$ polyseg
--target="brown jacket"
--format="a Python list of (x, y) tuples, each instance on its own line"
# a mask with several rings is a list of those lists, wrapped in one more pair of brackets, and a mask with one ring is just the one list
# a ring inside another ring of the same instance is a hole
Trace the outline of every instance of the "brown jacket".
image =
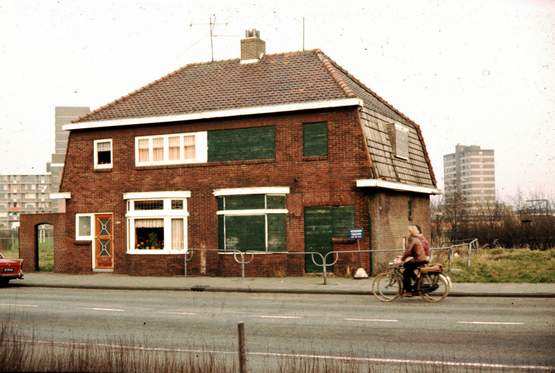
[(408, 257), (413, 257), (415, 261), (427, 261), (428, 257), (426, 256), (425, 251), (421, 242), (417, 237), (412, 236), (407, 239), (405, 250), (401, 258), (402, 262)]

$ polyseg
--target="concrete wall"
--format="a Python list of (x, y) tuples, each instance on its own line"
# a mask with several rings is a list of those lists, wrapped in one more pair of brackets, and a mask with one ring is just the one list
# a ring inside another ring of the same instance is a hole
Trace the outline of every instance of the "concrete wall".
[[(398, 249), (398, 252), (384, 253), (374, 253), (373, 258), (373, 273), (377, 273), (385, 269), (387, 263), (396, 256), (401, 254), (403, 249), (403, 239), (407, 234), (407, 229), (409, 224), (418, 224), (421, 228), (424, 235), (429, 239), (431, 230), (430, 225), (430, 212), (429, 196), (418, 194), (405, 193), (390, 191), (380, 191), (368, 195), (368, 206), (370, 213), (371, 239), (371, 247), (374, 249), (386, 250), (387, 249)], [(412, 200), (412, 220), (409, 220), (408, 208), (409, 200)]]

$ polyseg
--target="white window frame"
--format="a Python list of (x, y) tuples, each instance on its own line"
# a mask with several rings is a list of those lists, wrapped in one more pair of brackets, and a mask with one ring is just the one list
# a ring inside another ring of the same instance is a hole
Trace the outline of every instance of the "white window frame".
[[(94, 169), (111, 169), (113, 166), (113, 159), (114, 161), (113, 152), (113, 143), (111, 138), (109, 139), (104, 139), (94, 140), (93, 152), (94, 162)], [(98, 153), (97, 148), (99, 143), (103, 143), (105, 142), (109, 142), (110, 146), (110, 158), (111, 162), (108, 164), (98, 164)]]
[[(135, 137), (135, 166), (140, 167), (187, 164), (206, 163), (208, 158), (207, 153), (207, 131), (201, 132), (194, 132), (170, 134), (143, 136)], [(184, 159), (184, 136), (195, 136), (195, 159)], [(169, 160), (169, 137), (180, 136), (180, 142), (179, 159), (175, 160)], [(153, 138), (157, 138), (162, 136), (164, 145), (163, 152), (164, 155), (162, 160), (156, 161), (153, 160)], [(139, 140), (148, 140), (148, 160), (143, 162), (139, 161)]]
[[(224, 210), (217, 210), (217, 216), (224, 215), (224, 249), (219, 253), (228, 253), (226, 243), (225, 216), (265, 216), (265, 251), (249, 251), (249, 253), (258, 254), (262, 254), (287, 252), (287, 248), (285, 251), (268, 251), (268, 214), (288, 214), (288, 209), (267, 209), (267, 197), (272, 196), (282, 196), (286, 197), (289, 192), (288, 187), (270, 187), (268, 188), (243, 188), (225, 189), (219, 189), (214, 192), (215, 196), (224, 198), (223, 205)], [(264, 195), (265, 208), (261, 209), (229, 210), (225, 210), (225, 196), (247, 195), (248, 194), (260, 194)], [(267, 190), (278, 191), (273, 193), (246, 193), (246, 189), (255, 190)]]
[[(92, 241), (94, 237), (94, 214), (92, 213), (79, 213), (75, 214), (75, 240), (80, 241)], [(79, 218), (81, 217), (87, 217), (89, 218), (90, 226), (90, 235), (87, 236), (79, 234)]]
[[(190, 191), (174, 191), (170, 192), (147, 192), (125, 193), (124, 198), (126, 202), (127, 211), (126, 215), (127, 223), (127, 253), (135, 255), (176, 254), (185, 254), (188, 250), (188, 199), (190, 196)], [(164, 222), (164, 248), (147, 250), (135, 248), (135, 219), (162, 219)], [(183, 219), (183, 237), (184, 245), (183, 249), (173, 249), (172, 236), (172, 219)], [(163, 209), (159, 210), (135, 210), (134, 205), (135, 201), (147, 201), (150, 200), (163, 200)], [(171, 209), (171, 204), (172, 200), (183, 200), (183, 209)]]

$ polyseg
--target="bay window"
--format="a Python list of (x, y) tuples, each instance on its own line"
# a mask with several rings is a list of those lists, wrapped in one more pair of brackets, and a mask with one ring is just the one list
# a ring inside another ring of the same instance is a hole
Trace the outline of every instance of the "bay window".
[(189, 191), (175, 191), (173, 192), (150, 192), (126, 193), (123, 198), (127, 200), (127, 253), (132, 254), (161, 254), (184, 253), (187, 249), (187, 198), (191, 197)]

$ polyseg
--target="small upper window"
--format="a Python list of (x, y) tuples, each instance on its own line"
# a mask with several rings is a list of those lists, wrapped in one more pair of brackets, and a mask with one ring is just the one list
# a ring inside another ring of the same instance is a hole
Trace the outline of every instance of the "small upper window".
[(328, 136), (327, 123), (323, 122), (324, 123), (307, 123), (303, 124), (303, 156), (307, 157), (316, 156), (327, 156), (328, 152)]
[(393, 153), (396, 157), (401, 158), (407, 160), (409, 159), (409, 127), (396, 123), (391, 124), (390, 130), (390, 134), (393, 151)]
[(112, 139), (106, 139), (102, 140), (94, 140), (94, 169), (107, 169), (112, 168)]

